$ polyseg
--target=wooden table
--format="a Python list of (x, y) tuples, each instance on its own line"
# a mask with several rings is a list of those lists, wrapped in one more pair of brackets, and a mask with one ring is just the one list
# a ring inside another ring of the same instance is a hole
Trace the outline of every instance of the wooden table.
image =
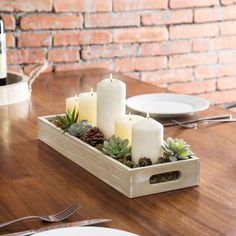
[[(81, 202), (82, 208), (67, 221), (71, 222), (84, 219), (97, 218), (111, 218), (113, 222), (104, 226), (117, 228), (148, 236), (159, 235), (236, 235), (236, 123), (202, 126), (196, 130), (183, 129), (175, 127), (165, 129), (165, 136), (182, 137), (190, 143), (195, 154), (201, 158), (201, 182), (199, 187), (195, 187), (133, 199), (129, 199), (61, 155), (37, 139), (37, 116), (64, 113), (65, 98), (83, 91), (89, 91), (92, 86), (95, 90), (97, 82), (108, 73), (101, 70), (90, 70), (68, 73), (43, 75), (34, 83), (31, 101), (9, 106), (0, 107), (0, 223), (19, 217), (27, 215), (41, 215), (53, 213), (76, 201)], [(160, 88), (135, 80), (120, 76), (127, 84), (127, 95), (131, 96), (144, 93), (161, 92)], [(36, 221), (31, 221), (0, 229), (0, 234), (41, 227), (49, 224)], [(207, 115), (224, 114), (229, 112), (212, 106), (206, 111), (199, 114), (199, 116)]]

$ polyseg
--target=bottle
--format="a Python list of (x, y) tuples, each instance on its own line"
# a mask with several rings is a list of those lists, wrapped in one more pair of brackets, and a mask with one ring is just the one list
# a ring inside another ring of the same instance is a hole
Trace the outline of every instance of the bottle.
[(3, 86), (7, 84), (7, 69), (6, 52), (6, 36), (5, 32), (4, 23), (1, 17), (0, 18), (0, 86)]

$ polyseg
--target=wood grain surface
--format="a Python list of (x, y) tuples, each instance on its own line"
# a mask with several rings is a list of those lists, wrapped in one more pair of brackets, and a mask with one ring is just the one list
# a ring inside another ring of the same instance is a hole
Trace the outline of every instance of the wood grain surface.
[[(54, 213), (62, 209), (66, 206), (76, 201), (81, 202), (82, 208), (66, 221), (71, 222), (79, 220), (95, 218), (112, 218), (112, 222), (103, 226), (126, 230), (137, 234), (150, 236), (155, 235), (236, 235), (236, 123), (201, 125), (198, 129), (194, 130), (171, 127), (165, 129), (165, 136), (182, 137), (191, 145), (194, 152), (201, 159), (200, 186), (137, 198), (129, 199), (114, 189), (87, 172), (71, 161), (64, 157), (48, 146), (37, 139), (37, 117), (42, 116), (63, 113), (65, 105), (65, 98), (83, 91), (89, 91), (91, 87), (96, 89), (96, 83), (109, 73), (100, 69), (56, 74), (44, 74), (34, 83), (31, 101), (8, 106), (0, 107), (0, 223), (19, 217), (27, 215), (44, 215)], [(122, 76), (117, 76), (127, 83), (127, 95), (131, 96), (145, 93), (162, 92), (161, 88)], [(0, 234), (41, 227), (49, 224), (36, 221), (31, 221), (0, 229)], [(210, 107), (207, 111), (201, 112), (198, 116), (225, 114), (229, 112), (216, 107)]]

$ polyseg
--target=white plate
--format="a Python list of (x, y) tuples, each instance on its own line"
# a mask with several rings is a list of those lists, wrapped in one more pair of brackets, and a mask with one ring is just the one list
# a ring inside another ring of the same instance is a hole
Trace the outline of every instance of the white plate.
[(34, 235), (37, 236), (66, 236), (64, 235), (73, 236), (138, 236), (138, 235), (124, 231), (119, 230), (110, 228), (100, 227), (71, 227), (67, 228), (64, 228), (45, 231)]
[(151, 114), (162, 117), (173, 117), (186, 115), (190, 115), (196, 112), (203, 111), (209, 107), (209, 103), (207, 100), (200, 98), (196, 96), (192, 96), (188, 95), (171, 93), (157, 93), (155, 94), (147, 94), (135, 96), (127, 99), (126, 102), (127, 107), (133, 110), (138, 112), (145, 113), (149, 112)]

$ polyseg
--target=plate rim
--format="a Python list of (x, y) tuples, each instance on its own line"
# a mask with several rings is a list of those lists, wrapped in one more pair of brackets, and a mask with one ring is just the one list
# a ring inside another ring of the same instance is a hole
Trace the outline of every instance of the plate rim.
[(134, 108), (128, 104), (131, 99), (134, 99), (138, 97), (147, 96), (157, 96), (155, 95), (163, 96), (161, 95), (166, 96), (170, 95), (172, 96), (174, 95), (179, 97), (180, 96), (191, 97), (191, 98), (202, 102), (205, 103), (205, 106), (201, 107), (203, 108), (193, 110), (193, 111), (186, 112), (170, 113), (159, 113), (151, 112), (149, 113), (158, 116), (163, 116), (161, 117), (168, 116), (172, 116), (179, 115), (177, 116), (191, 114), (198, 112), (203, 111), (209, 108), (210, 104), (211, 103), (207, 100), (203, 98), (197, 96), (185, 94), (175, 93), (146, 93), (144, 94), (143, 94), (132, 96), (126, 99), (126, 105), (129, 109), (142, 113), (146, 113), (145, 111), (135, 108)]
[(87, 228), (98, 229), (96, 228), (102, 229), (109, 230), (107, 231), (114, 230), (122, 233), (126, 233), (131, 235), (129, 236), (138, 236), (138, 235), (132, 232), (125, 231), (121, 229), (107, 227), (95, 226), (75, 226), (71, 227), (66, 227), (53, 229), (40, 232), (35, 234), (35, 236), (41, 235), (42, 233), (42, 236), (45, 232), (45, 236), (48, 232), (53, 231), (57, 231), (69, 229), (69, 230), (73, 228), (74, 229)]

